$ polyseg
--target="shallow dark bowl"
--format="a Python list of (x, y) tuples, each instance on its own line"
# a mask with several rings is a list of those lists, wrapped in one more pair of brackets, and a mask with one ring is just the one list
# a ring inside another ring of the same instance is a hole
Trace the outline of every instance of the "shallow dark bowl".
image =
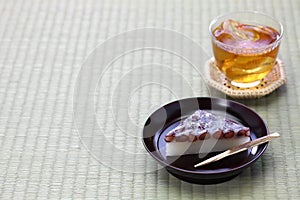
[(155, 111), (146, 121), (143, 131), (143, 142), (146, 149), (154, 159), (164, 166), (169, 173), (180, 179), (191, 183), (204, 184), (215, 184), (230, 180), (240, 174), (245, 169), (250, 166), (263, 154), (269, 143), (265, 143), (248, 150), (228, 157), (221, 160), (201, 167), (195, 168), (194, 165), (209, 157), (214, 155), (217, 153), (211, 153), (204, 155), (187, 155), (175, 157), (166, 157), (165, 152), (165, 144), (164, 137), (167, 132), (179, 124), (178, 123), (184, 119), (198, 109), (206, 110), (224, 115), (225, 114), (227, 118), (232, 119), (246, 126), (250, 127), (251, 132), (250, 136), (252, 140), (264, 136), (268, 134), (268, 129), (266, 124), (262, 118), (253, 110), (237, 102), (218, 98), (199, 97), (197, 98), (188, 98), (175, 101), (164, 106)]

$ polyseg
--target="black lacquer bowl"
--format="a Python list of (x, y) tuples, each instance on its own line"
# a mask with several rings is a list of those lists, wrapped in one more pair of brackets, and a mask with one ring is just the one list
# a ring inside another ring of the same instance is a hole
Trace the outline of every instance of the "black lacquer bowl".
[(191, 98), (178, 100), (161, 107), (149, 116), (144, 126), (143, 133), (143, 142), (146, 149), (154, 159), (164, 166), (169, 173), (180, 179), (191, 183), (204, 184), (215, 184), (230, 180), (240, 174), (245, 169), (250, 166), (263, 154), (269, 143), (265, 143), (243, 152), (230, 156), (219, 161), (195, 168), (194, 165), (218, 153), (211, 153), (204, 155), (189, 155), (166, 157), (165, 150), (166, 143), (164, 137), (170, 130), (178, 125), (180, 121), (186, 118), (198, 109), (207, 110), (214, 113), (218, 113), (228, 118), (236, 121), (246, 126), (250, 127), (251, 132), (250, 136), (252, 140), (264, 136), (268, 134), (268, 129), (266, 124), (264, 121), (256, 112), (242, 104), (238, 103), (234, 101), (216, 98), (203, 97)]

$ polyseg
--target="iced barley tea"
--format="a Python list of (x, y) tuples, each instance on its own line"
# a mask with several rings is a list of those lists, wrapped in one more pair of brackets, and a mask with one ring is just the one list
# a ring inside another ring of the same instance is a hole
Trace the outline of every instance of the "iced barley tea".
[(274, 45), (280, 36), (279, 32), (273, 28), (266, 26), (254, 25), (238, 22), (231, 19), (224, 21), (211, 32), (215, 38), (212, 43), (214, 56), (218, 67), (231, 81), (239, 83), (249, 83), (261, 80), (263, 78), (270, 72), (275, 63), (279, 48), (279, 42)]

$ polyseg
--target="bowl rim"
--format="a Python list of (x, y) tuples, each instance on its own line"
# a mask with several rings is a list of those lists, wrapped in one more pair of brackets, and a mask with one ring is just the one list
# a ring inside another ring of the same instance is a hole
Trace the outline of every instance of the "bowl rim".
[[(209, 171), (205, 170), (201, 170), (193, 171), (180, 168), (167, 163), (164, 161), (162, 156), (156, 151), (151, 151), (148, 147), (146, 139), (148, 139), (144, 137), (144, 129), (147, 123), (147, 121), (146, 121), (144, 125), (142, 138), (144, 147), (153, 158), (162, 165), (167, 168), (171, 168), (172, 171), (177, 171), (183, 173), (197, 175), (224, 175), (230, 173), (238, 172), (250, 166), (261, 157), (267, 148), (269, 143), (268, 142), (260, 145), (261, 147), (260, 151), (256, 153), (252, 159), (236, 167), (230, 168), (220, 171), (209, 170)], [(240, 108), (248, 110), (248, 111), (257, 116), (264, 126), (263, 128), (266, 130), (265, 136), (266, 135), (270, 132), (269, 131), (267, 124), (263, 118), (261, 118), (259, 114), (251, 108), (241, 103), (231, 100), (219, 98), (211, 97), (192, 97), (188, 98), (185, 98), (176, 100), (168, 103), (162, 106), (150, 114), (150, 116), (146, 119), (148, 120), (153, 114), (164, 108), (169, 107), (172, 105), (181, 101), (187, 101), (192, 99), (203, 100), (211, 100), (211, 102), (220, 102), (226, 106), (224, 107), (231, 105), (229, 104), (233, 104), (240, 107)], [(157, 133), (157, 132), (153, 135), (154, 138)], [(166, 127), (166, 123), (164, 127)]]

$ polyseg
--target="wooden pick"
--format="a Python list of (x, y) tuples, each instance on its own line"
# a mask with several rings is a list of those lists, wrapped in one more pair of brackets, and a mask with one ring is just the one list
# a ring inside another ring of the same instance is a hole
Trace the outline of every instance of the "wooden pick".
[(224, 152), (210, 158), (199, 163), (193, 166), (196, 167), (197, 167), (205, 165), (219, 160), (231, 155), (244, 151), (252, 147), (254, 147), (267, 142), (273, 139), (280, 137), (280, 134), (276, 132), (271, 134), (270, 134), (245, 143), (235, 147), (233, 147), (229, 149)]

